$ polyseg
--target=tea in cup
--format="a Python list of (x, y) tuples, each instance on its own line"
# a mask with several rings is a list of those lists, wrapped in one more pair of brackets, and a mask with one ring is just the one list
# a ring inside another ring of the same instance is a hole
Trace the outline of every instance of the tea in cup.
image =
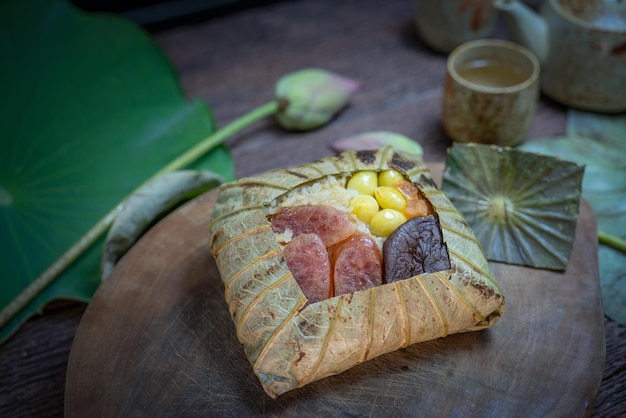
[(448, 57), (446, 78), (443, 96), (442, 123), (447, 134), (455, 141), (514, 146), (522, 141), (532, 125), (539, 96), (539, 62), (531, 52), (522, 46), (504, 40), (478, 40), (465, 43), (455, 49)]

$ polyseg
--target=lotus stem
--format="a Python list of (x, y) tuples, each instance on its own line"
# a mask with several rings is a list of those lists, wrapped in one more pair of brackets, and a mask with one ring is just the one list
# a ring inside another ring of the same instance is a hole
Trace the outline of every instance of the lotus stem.
[(598, 230), (598, 239), (600, 243), (607, 245), (613, 248), (622, 252), (626, 253), (626, 240), (616, 236), (603, 231)]
[[(4, 327), (9, 321), (49, 285), (103, 235), (113, 222), (125, 203), (127, 196), (105, 215), (62, 255), (41, 274), (0, 312), (0, 327)], [(145, 182), (140, 187), (162, 174), (182, 169), (195, 161), (215, 147), (223, 143), (227, 138), (257, 121), (274, 114), (280, 109), (278, 100), (273, 100), (243, 115), (216, 131), (158, 171)]]
[(162, 174), (178, 170), (184, 168), (215, 147), (221, 144), (229, 137), (253, 123), (264, 118), (276, 114), (279, 109), (279, 100), (273, 100), (241, 116), (222, 128), (218, 130), (174, 160), (155, 174), (150, 180)]

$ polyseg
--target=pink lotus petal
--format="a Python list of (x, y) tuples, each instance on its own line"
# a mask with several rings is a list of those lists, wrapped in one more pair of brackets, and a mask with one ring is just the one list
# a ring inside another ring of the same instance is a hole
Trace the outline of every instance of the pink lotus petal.
[(329, 146), (336, 152), (342, 152), (347, 150), (351, 150), (355, 151), (362, 150), (378, 149), (387, 146), (391, 146), (398, 151), (421, 156), (423, 153), (423, 149), (421, 145), (413, 140), (403, 135), (391, 132), (383, 131), (373, 131), (343, 138), (333, 142)]

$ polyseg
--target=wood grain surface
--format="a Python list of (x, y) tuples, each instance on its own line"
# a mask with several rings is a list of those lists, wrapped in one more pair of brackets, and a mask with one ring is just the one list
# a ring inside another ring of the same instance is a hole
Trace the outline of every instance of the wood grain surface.
[[(305, 133), (284, 132), (271, 120), (256, 124), (230, 139), (228, 143), (234, 157), (238, 176), (255, 174), (259, 172), (330, 155), (329, 143), (344, 136), (369, 130), (392, 130), (416, 139), (424, 146), (426, 161), (441, 161), (450, 142), (441, 129), (439, 117), (440, 96), (446, 57), (435, 53), (424, 46), (414, 31), (412, 22), (418, 1), (411, 0), (348, 0), (340, 2), (329, 0), (280, 1), (272, 5), (191, 23), (153, 34), (156, 42), (170, 59), (181, 80), (185, 93), (190, 100), (198, 99), (206, 102), (222, 125), (267, 100), (272, 93), (275, 79), (288, 71), (306, 66), (323, 67), (357, 79), (362, 86), (349, 107), (332, 123), (322, 129)], [(72, 343), (86, 304), (61, 300), (52, 304), (30, 320), (10, 339), (0, 347), (0, 416), (17, 417), (64, 417), (64, 400), (67, 364)], [(626, 327), (605, 317), (606, 341), (606, 362), (603, 378), (592, 413), (593, 418), (626, 416)], [(566, 108), (542, 96), (528, 139), (562, 134), (565, 130)], [(494, 37), (507, 37), (500, 21)], [(544, 0), (523, 0), (535, 9)]]
[[(206, 229), (216, 197), (216, 190), (191, 202), (156, 226), (125, 256), (93, 298), (78, 329), (70, 357), (66, 387), (66, 412), (68, 417), (101, 416), (295, 416), (408, 416), (419, 410), (421, 416), (541, 417), (550, 416), (589, 416), (604, 368), (604, 335), (595, 243), (596, 227), (589, 205), (583, 202), (572, 260), (564, 273), (494, 263), (490, 263), (508, 301), (504, 317), (490, 330), (456, 335), (412, 346), (377, 358), (341, 374), (326, 378), (272, 400), (264, 393), (244, 355), (224, 301), (223, 285), (208, 246)], [(432, 175), (440, 179), (441, 163)]]

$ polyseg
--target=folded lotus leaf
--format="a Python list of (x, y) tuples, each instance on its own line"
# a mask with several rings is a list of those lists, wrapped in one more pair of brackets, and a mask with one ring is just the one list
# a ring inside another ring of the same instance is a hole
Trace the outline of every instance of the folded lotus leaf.
[[(467, 222), (433, 181), (427, 168), (419, 156), (399, 153), (389, 148), (356, 152), (350, 151), (291, 169), (282, 169), (222, 185), (209, 228), (209, 243), (225, 286), (225, 298), (247, 357), (267, 394), (274, 397), (313, 381), (342, 372), (358, 364), (409, 345), (461, 332), (480, 330), (491, 326), (500, 318), (504, 307), (504, 298), (491, 272), (483, 252)], [(380, 170), (397, 169), (414, 183), (432, 204), (439, 219), (450, 260), (451, 269), (421, 275), (309, 304), (287, 266), (281, 246), (276, 239), (266, 215), (266, 207), (289, 191), (330, 175), (344, 176), (362, 170)]]

